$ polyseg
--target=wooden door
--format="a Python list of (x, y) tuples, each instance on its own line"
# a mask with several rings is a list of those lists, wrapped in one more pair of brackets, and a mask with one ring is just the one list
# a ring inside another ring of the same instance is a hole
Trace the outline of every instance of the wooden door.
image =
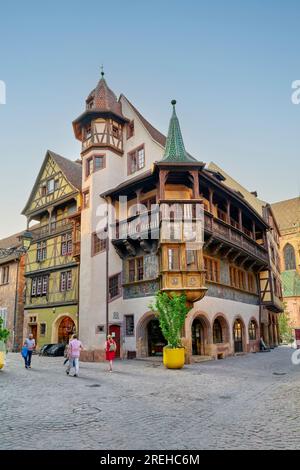
[(37, 345), (37, 325), (31, 325), (30, 328), (31, 329), (31, 333), (33, 336), (35, 340), (35, 341)]
[(109, 330), (109, 334), (112, 335), (112, 336), (115, 341), (117, 346), (116, 353), (116, 358), (120, 358), (120, 326), (118, 325), (110, 325)]

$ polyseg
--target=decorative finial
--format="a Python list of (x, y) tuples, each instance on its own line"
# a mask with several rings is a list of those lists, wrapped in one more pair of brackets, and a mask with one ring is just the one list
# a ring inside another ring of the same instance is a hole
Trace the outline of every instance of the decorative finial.
[(101, 69), (101, 74), (102, 78), (103, 78), (105, 74), (104, 73), (104, 68), (102, 64)]
[(175, 106), (177, 102), (177, 101), (173, 99), (171, 102), (171, 103), (175, 108)]

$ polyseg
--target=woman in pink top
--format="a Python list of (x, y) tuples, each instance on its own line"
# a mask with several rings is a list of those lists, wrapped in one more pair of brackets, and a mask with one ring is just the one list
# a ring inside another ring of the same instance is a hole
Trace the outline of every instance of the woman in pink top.
[(73, 367), (75, 368), (75, 372), (74, 377), (78, 377), (79, 371), (79, 365), (80, 351), (84, 349), (83, 348), (82, 343), (78, 340), (77, 335), (73, 335), (72, 340), (70, 341), (68, 350), (69, 364), (66, 370), (67, 375), (69, 375), (71, 368)]

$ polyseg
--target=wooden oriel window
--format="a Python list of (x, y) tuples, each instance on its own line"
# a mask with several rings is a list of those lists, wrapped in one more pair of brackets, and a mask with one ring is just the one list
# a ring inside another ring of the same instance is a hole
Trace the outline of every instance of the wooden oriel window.
[(127, 125), (126, 130), (127, 128), (127, 139), (130, 139), (134, 134), (134, 122), (132, 119)]
[(1, 284), (1, 285), (8, 284), (9, 282), (9, 266), (5, 266), (3, 267), (2, 267)]
[(180, 251), (179, 247), (171, 247), (173, 248), (168, 248), (168, 267), (169, 271), (178, 270), (180, 270)]
[(208, 281), (220, 283), (220, 265), (219, 261), (215, 259), (210, 257), (204, 256), (204, 267), (206, 271), (206, 280)]
[(41, 262), (47, 259), (47, 243), (46, 241), (42, 241), (37, 243), (37, 262)]
[(119, 273), (114, 275), (109, 278), (109, 300), (111, 301), (121, 296), (121, 273)]
[(141, 201), (140, 204), (141, 204), (146, 207), (144, 209), (142, 206), (141, 211), (142, 212), (144, 210), (150, 211), (151, 210), (153, 205), (156, 205), (156, 197), (154, 196), (149, 198), (148, 198)]
[(125, 335), (128, 336), (134, 336), (134, 315), (132, 314), (130, 315), (125, 315)]
[(85, 190), (83, 193), (82, 200), (83, 205), (83, 209), (86, 209), (90, 207), (90, 192), (89, 190)]
[(186, 258), (187, 270), (192, 270), (194, 271), (198, 269), (197, 254), (197, 250), (186, 250)]
[(72, 233), (70, 232), (66, 234), (64, 234), (61, 238), (61, 255), (63, 256), (67, 256), (72, 254), (73, 250), (73, 246)]
[(107, 244), (106, 232), (103, 231), (99, 233), (93, 233), (92, 236), (92, 256), (94, 256), (106, 250)]
[(144, 144), (133, 151), (129, 153), (128, 154), (128, 174), (132, 174), (144, 168), (145, 164), (145, 155)]
[(104, 168), (105, 168), (105, 155), (95, 155), (86, 159), (86, 177), (88, 177), (93, 173)]

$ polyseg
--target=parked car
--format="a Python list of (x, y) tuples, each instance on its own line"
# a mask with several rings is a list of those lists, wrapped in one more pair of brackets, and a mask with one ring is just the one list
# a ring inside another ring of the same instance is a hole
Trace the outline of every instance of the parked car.
[(51, 347), (55, 345), (56, 344), (46, 344), (42, 346), (39, 352), (39, 355), (42, 356), (46, 356), (48, 355), (48, 351)]
[(64, 356), (65, 346), (65, 344), (63, 343), (58, 343), (60, 344), (56, 344), (50, 345), (50, 346), (46, 351), (46, 355), (49, 356), (56, 357), (60, 356), (60, 357)]

